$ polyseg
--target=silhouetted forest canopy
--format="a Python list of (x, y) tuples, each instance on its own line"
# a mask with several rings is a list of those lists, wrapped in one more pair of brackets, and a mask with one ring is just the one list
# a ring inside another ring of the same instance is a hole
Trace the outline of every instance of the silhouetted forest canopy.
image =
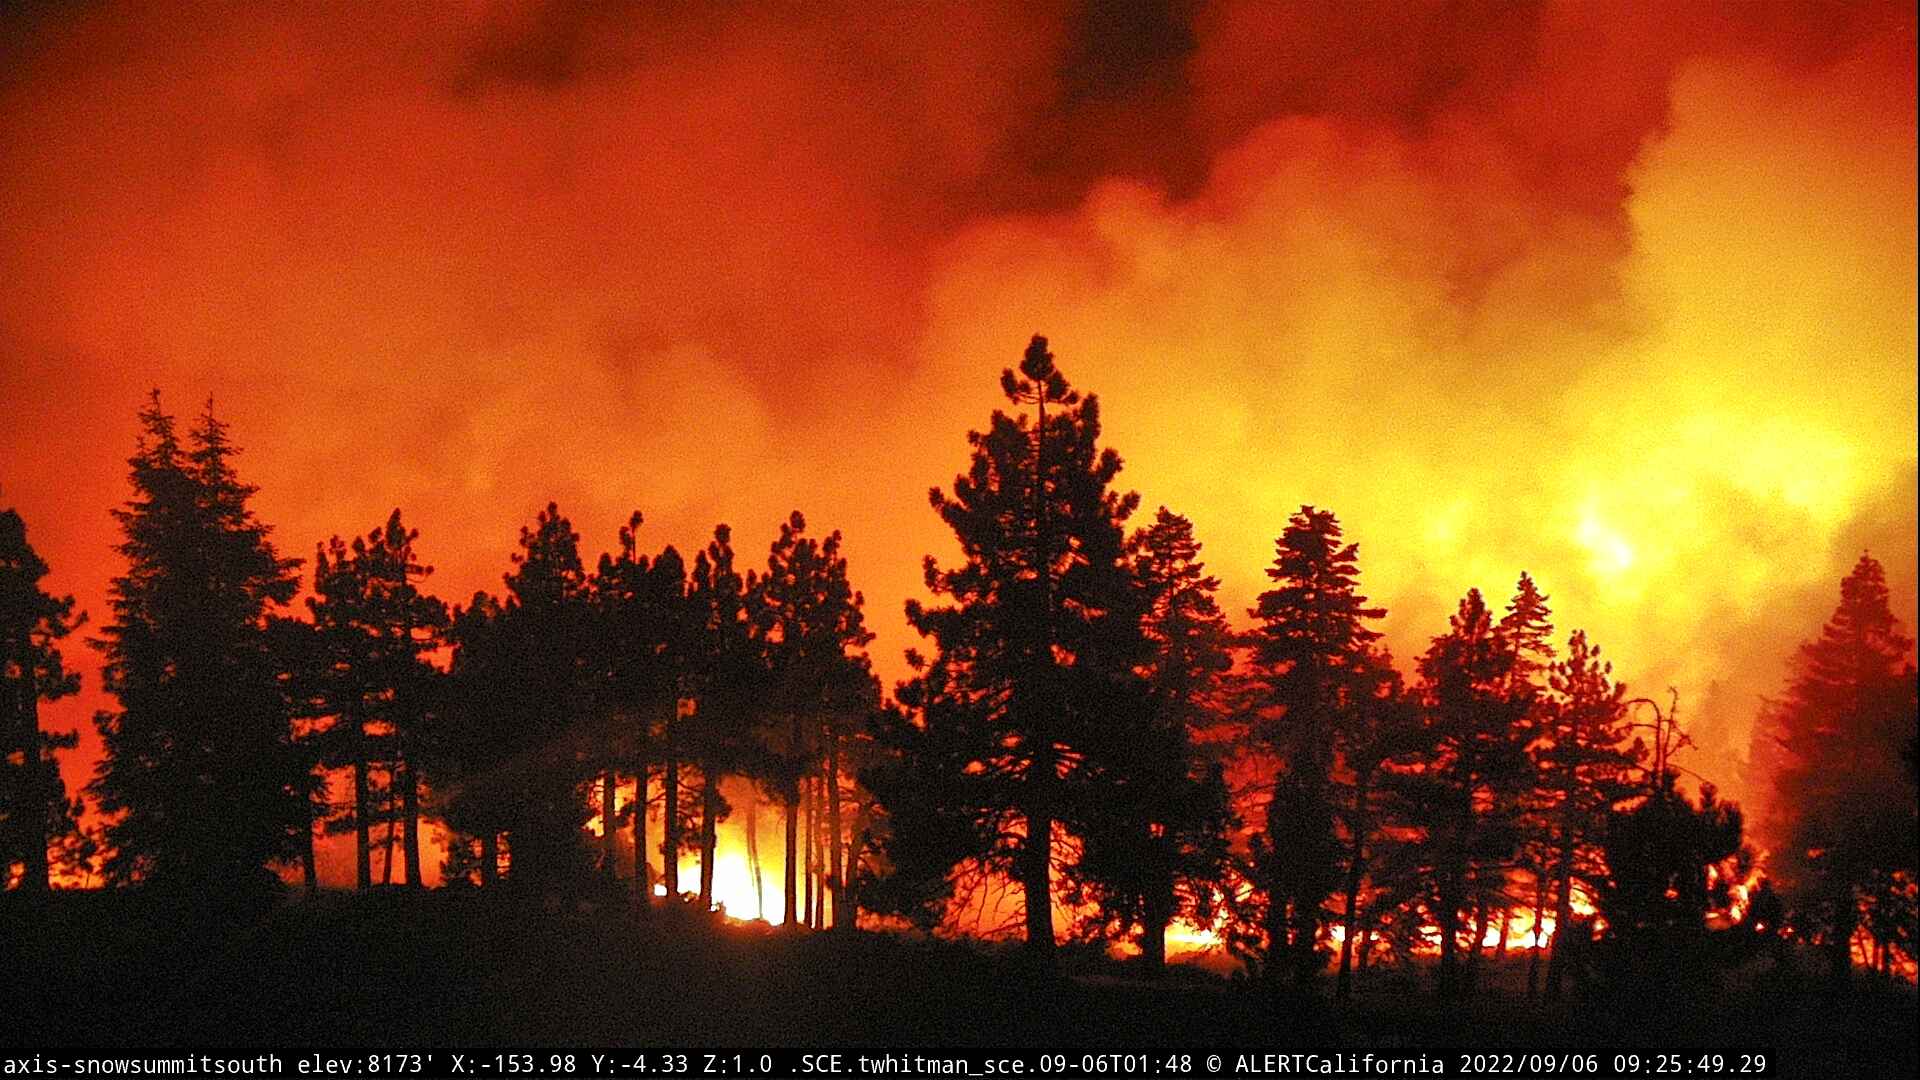
[[(118, 521), (125, 566), (91, 635), (114, 705), (95, 717), (105, 752), (84, 792), (65, 789), (53, 756), (76, 736), (44, 729), (37, 708), (78, 688), (68, 649), (85, 616), (40, 586), (47, 572), (18, 513), (0, 512), (0, 636), (5, 684), (0, 829), (12, 971), (92, 950), (59, 935), (120, 901), (224, 939), (262, 920), (305, 942), (342, 917), (375, 948), (455, 964), (424, 937), (450, 926), (503, 947), (493, 911), (572, 913), (616, 955), (677, 955), (699, 941), (737, 959), (761, 948), (791, 964), (966, 964), (928, 938), (980, 938), (1036, 986), (1104, 963), (1163, 1000), (1244, 992), (1224, 1013), (1386, 995), (1514, 1002), (1695, 1000), (1732, 984), (1790, 997), (1913, 981), (1916, 932), (1916, 679), (1912, 639), (1891, 613), (1884, 567), (1863, 553), (1756, 726), (1756, 754), (1773, 780), (1762, 859), (1750, 820), (1689, 761), (1685, 689), (1640, 693), (1524, 570), (1505, 601), (1470, 588), (1417, 657), (1391, 656), (1365, 583), (1361, 544), (1329, 509), (1306, 505), (1277, 523), (1268, 587), (1247, 612), (1227, 612), (1189, 519), (1123, 489), (1121, 456), (1103, 441), (1100, 399), (1074, 385), (1040, 336), (999, 380), (1006, 402), (967, 438), (962, 471), (928, 495), (959, 556), (925, 559), (926, 596), (905, 605), (920, 642), (904, 682), (882, 687), (841, 537), (794, 510), (761, 560), (736, 552), (726, 523), (688, 555), (652, 542), (636, 509), (597, 558), (561, 506), (548, 503), (505, 552), (502, 587), (450, 603), (431, 595), (431, 542), (395, 511), (291, 558), (254, 508), (238, 445), (211, 406), (183, 426), (155, 392), (143, 409)], [(437, 857), (440, 899), (371, 898), (344, 916), (320, 887), (315, 849), (327, 837), (351, 838), (355, 892), (422, 890)], [(729, 940), (741, 900), (721, 879), (743, 858), (757, 912), (777, 911), (777, 927)], [(746, 851), (730, 851), (720, 826), (743, 819)], [(108, 959), (67, 957), (81, 973), (109, 969)], [(62, 1030), (43, 1013), (27, 1029)]]

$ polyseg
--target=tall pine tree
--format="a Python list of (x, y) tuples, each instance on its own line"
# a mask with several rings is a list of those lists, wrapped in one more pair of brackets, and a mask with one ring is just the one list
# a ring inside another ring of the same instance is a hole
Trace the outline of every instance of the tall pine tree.
[[(1556, 654), (1552, 639), (1552, 613), (1547, 600), (1530, 574), (1523, 570), (1497, 630), (1513, 651), (1514, 661), (1508, 677), (1513, 692), (1533, 694), (1534, 708), (1526, 722), (1537, 732), (1546, 727), (1544, 712), (1549, 706), (1549, 681)], [(1528, 994), (1538, 992), (1548, 904), (1552, 901), (1553, 864), (1558, 848), (1552, 813), (1559, 804), (1557, 793), (1541, 786), (1523, 808), (1521, 849), (1516, 863), (1528, 873), (1527, 886), (1531, 895), (1533, 948), (1528, 957)], [(1506, 927), (1516, 900), (1510, 895), (1505, 901), (1498, 947), (1504, 951), (1508, 936)]]
[(1534, 755), (1539, 769), (1538, 787), (1550, 850), (1544, 868), (1550, 869), (1555, 906), (1552, 954), (1547, 973), (1547, 995), (1551, 999), (1561, 996), (1566, 964), (1565, 942), (1573, 930), (1573, 897), (1576, 887), (1589, 898), (1598, 897), (1608, 874), (1603, 849), (1609, 819), (1617, 805), (1638, 793), (1637, 771), (1645, 755), (1644, 743), (1631, 735), (1624, 699), (1625, 685), (1612, 680), (1610, 662), (1601, 660), (1599, 647), (1590, 645), (1583, 630), (1572, 633), (1565, 660), (1551, 666), (1550, 689), (1541, 708), (1542, 739)]
[(79, 828), (81, 804), (67, 795), (54, 752), (75, 747), (78, 734), (50, 732), (41, 727), (38, 704), (70, 695), (79, 689), (79, 675), (66, 668), (58, 643), (85, 619), (74, 615), (74, 598), (48, 595), (39, 583), (51, 571), (28, 542), (25, 524), (17, 511), (0, 511), (0, 889), (16, 880), (20, 889), (45, 893), (50, 887), (51, 870), (80, 871), (91, 855), (91, 845)]
[(133, 497), (116, 513), (128, 570), (110, 583), (112, 618), (98, 642), (106, 657), (103, 681), (120, 705), (97, 715), (104, 753), (90, 789), (107, 816), (107, 879), (230, 894), (276, 884), (268, 866), (297, 855), (308, 823), (305, 764), (294, 746), (265, 626), (269, 611), (293, 598), (298, 560), (281, 558), (249, 505), (255, 490), (234, 472), (235, 448), (210, 406), (182, 443), (156, 391), (140, 414), (142, 437), (130, 462)]
[[(372, 885), (371, 834), (376, 794), (382, 794), (402, 827), (403, 862), (408, 885), (420, 885), (420, 739), (436, 688), (437, 673), (428, 660), (449, 620), (445, 604), (421, 592), (418, 583), (433, 571), (414, 554), (419, 531), (405, 527), (397, 508), (384, 524), (347, 543), (336, 537), (315, 551), (314, 595), (307, 601), (323, 659), (319, 686), (325, 710), (334, 719), (325, 737), (326, 763), (351, 769), (354, 799), (344, 823), (355, 835), (356, 887), (364, 891)], [(381, 793), (374, 789), (376, 768), (384, 774)]]
[(1103, 748), (1098, 811), (1087, 816), (1084, 852), (1078, 874), (1096, 908), (1095, 922), (1104, 933), (1137, 934), (1145, 963), (1152, 974), (1164, 969), (1168, 924), (1182, 918), (1204, 926), (1211, 923), (1225, 885), (1231, 816), (1222, 762), (1196, 742), (1196, 736), (1220, 724), (1224, 677), (1232, 665), (1233, 636), (1215, 597), (1220, 581), (1206, 572), (1189, 520), (1162, 507), (1151, 525), (1132, 535), (1128, 554), (1144, 614), (1141, 622), (1152, 649), (1142, 669), (1145, 722), (1117, 729), (1115, 746)]
[(1034, 337), (1017, 370), (1004, 370), (1000, 386), (1015, 414), (995, 410), (987, 431), (970, 433), (971, 467), (955, 479), (951, 495), (934, 488), (931, 504), (958, 541), (962, 562), (946, 569), (929, 557), (924, 580), (939, 604), (908, 603), (908, 620), (936, 649), (901, 692), (935, 751), (917, 764), (918, 808), (892, 822), (896, 862), (915, 863), (914, 846), (942, 847), (954, 839), (953, 820), (965, 820), (973, 842), (923, 863), (967, 858), (1018, 881), (1023, 895), (1025, 936), (1032, 955), (1049, 963), (1055, 945), (1052, 894), (1056, 862), (1072, 867), (1054, 837), (1056, 826), (1075, 832), (1099, 804), (1086, 789), (1098, 771), (1088, 754), (1117, 740), (1100, 729), (1129, 713), (1148, 646), (1139, 626), (1138, 594), (1125, 561), (1125, 525), (1139, 498), (1111, 489), (1122, 463), (1115, 451), (1101, 446), (1098, 400), (1072, 389), (1042, 337)]
[(481, 881), (489, 884), (496, 876), (503, 833), (513, 880), (534, 891), (574, 887), (591, 873), (591, 860), (583, 842), (590, 786), (602, 751), (591, 723), (596, 685), (590, 644), (594, 614), (576, 531), (551, 502), (530, 527), (523, 527), (503, 601), (482, 593), (454, 617), (449, 636), (455, 647), (448, 714), (434, 731), (448, 772), (448, 819), (461, 832), (480, 837)]
[(1787, 885), (1801, 929), (1826, 948), (1834, 978), (1843, 981), (1850, 971), (1853, 940), (1863, 910), (1882, 892), (1887, 905), (1912, 910), (1915, 874), (1916, 814), (1911, 775), (1899, 756), (1914, 732), (1914, 669), (1908, 658), (1914, 643), (1891, 611), (1884, 567), (1864, 553), (1842, 583), (1840, 601), (1818, 638), (1801, 645), (1785, 694), (1762, 719), (1762, 731), (1780, 763), (1775, 775), (1774, 865)]
[(1411, 760), (1417, 768), (1406, 783), (1424, 832), (1417, 869), (1422, 905), (1440, 937), (1439, 987), (1443, 998), (1462, 997), (1468, 987), (1459, 953), (1461, 930), (1470, 930), (1469, 949), (1484, 939), (1486, 912), (1504, 887), (1506, 869), (1519, 845), (1521, 798), (1533, 786), (1532, 767), (1527, 751), (1532, 739), (1526, 720), (1533, 707), (1533, 693), (1511, 679), (1516, 652), (1496, 627), (1477, 588), (1463, 598), (1446, 634), (1436, 638), (1421, 661), (1424, 746)]
[(1265, 968), (1271, 978), (1290, 971), (1297, 984), (1310, 982), (1321, 968), (1320, 941), (1325, 902), (1339, 884), (1340, 842), (1336, 832), (1333, 775), (1338, 753), (1350, 733), (1369, 717), (1380, 688), (1383, 666), (1373, 647), (1380, 634), (1365, 624), (1385, 615), (1358, 592), (1358, 545), (1346, 543), (1333, 513), (1303, 505), (1276, 541), (1276, 558), (1266, 572), (1275, 585), (1261, 595), (1251, 613), (1257, 624), (1247, 637), (1252, 649), (1249, 677), (1256, 737), (1278, 760), (1263, 834), (1254, 838), (1255, 877), (1264, 902)]
[(816, 775), (820, 777), (832, 854), (827, 876), (836, 927), (850, 927), (853, 911), (844, 901), (846, 891), (844, 854), (841, 837), (841, 757), (843, 743), (878, 706), (878, 690), (864, 649), (873, 636), (864, 624), (863, 597), (851, 585), (838, 531), (822, 539), (808, 535), (804, 517), (797, 510), (781, 526), (754, 595), (755, 617), (768, 662), (766, 712), (774, 719), (765, 735), (773, 751), (766, 776), (785, 809), (785, 866), (783, 889), (787, 926), (801, 923), (801, 794)]
[[(640, 522), (637, 513), (621, 535), (622, 555), (603, 558), (596, 579), (596, 598), (602, 616), (595, 644), (601, 654), (603, 704), (626, 731), (632, 749), (627, 763), (636, 778), (636, 795), (632, 809), (636, 891), (645, 909), (653, 894), (649, 830), (653, 772), (669, 760), (670, 737), (676, 734), (683, 681), (687, 675), (694, 629), (685, 562), (671, 545), (651, 560), (638, 553), (634, 530)], [(673, 751), (674, 773), (677, 784), (677, 751)], [(685, 817), (675, 813), (676, 830)]]
[(757, 771), (756, 711), (763, 685), (761, 656), (748, 602), (756, 584), (751, 573), (743, 575), (735, 568), (730, 528), (719, 525), (706, 549), (696, 555), (688, 597), (693, 634), (686, 689), (695, 707), (684, 726), (684, 742), (700, 774), (698, 849), (700, 853), (698, 895), (702, 910), (712, 908), (718, 824), (732, 811), (720, 788), (726, 777)]

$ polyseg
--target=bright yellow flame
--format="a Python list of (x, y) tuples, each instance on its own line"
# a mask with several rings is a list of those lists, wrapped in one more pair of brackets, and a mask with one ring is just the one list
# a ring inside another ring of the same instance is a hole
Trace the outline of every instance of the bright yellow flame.
[(1591, 508), (1583, 516), (1573, 538), (1590, 554), (1589, 567), (1596, 576), (1606, 581), (1617, 581), (1635, 566), (1636, 558), (1635, 548), (1621, 532), (1602, 521)]

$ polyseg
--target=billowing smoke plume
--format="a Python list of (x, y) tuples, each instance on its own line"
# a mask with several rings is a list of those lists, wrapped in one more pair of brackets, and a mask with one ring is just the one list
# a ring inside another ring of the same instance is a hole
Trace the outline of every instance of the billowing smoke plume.
[[(790, 508), (841, 529), (876, 623), (881, 670), (896, 675), (920, 556), (946, 544), (923, 496), (964, 464), (962, 436), (994, 403), (994, 374), (1039, 330), (1077, 383), (1100, 394), (1127, 485), (1192, 517), (1236, 607), (1251, 601), (1286, 513), (1307, 501), (1341, 513), (1401, 658), (1417, 654), (1470, 584), (1501, 599), (1524, 567), (1550, 592), (1563, 629), (1586, 626), (1640, 693), (1676, 687), (1702, 749), (1690, 764), (1741, 796), (1763, 796), (1742, 770), (1752, 716), (1794, 642), (1814, 632), (1862, 547), (1884, 557), (1909, 625), (1915, 612), (1915, 20), (1897, 5), (1606, 5), (1530, 5), (1166, 5), (1118, 17), (1064, 5), (806, 5), (764, 13), (705, 5), (482, 4), (157, 14), (107, 5), (27, 8), (0, 49), (0, 500), (20, 508), (60, 587), (101, 616), (135, 407), (151, 385), (188, 413), (210, 394), (248, 451), (242, 465), (289, 554), (406, 509), (446, 597), (496, 586), (518, 524), (554, 497), (597, 549), (637, 505), (647, 544), (691, 546), (723, 520), (752, 555)], [(85, 729), (98, 684), (51, 720)], [(91, 731), (67, 773), (82, 782), (92, 756)]]

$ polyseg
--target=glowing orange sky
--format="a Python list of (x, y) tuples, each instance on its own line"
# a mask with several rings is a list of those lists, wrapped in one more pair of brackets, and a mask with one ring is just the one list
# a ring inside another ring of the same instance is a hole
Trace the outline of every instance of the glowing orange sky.
[[(645, 544), (693, 547), (721, 520), (755, 562), (788, 509), (844, 532), (885, 675), (897, 676), (922, 554), (947, 548), (924, 491), (951, 478), (1028, 334), (1047, 332), (1069, 377), (1100, 395), (1127, 486), (1192, 517), (1234, 609), (1250, 603), (1287, 512), (1308, 501), (1340, 512), (1400, 655), (1416, 654), (1469, 584), (1503, 598), (1523, 567), (1550, 592), (1563, 630), (1584, 625), (1639, 691), (1676, 686), (1702, 749), (1693, 765), (1741, 795), (1748, 725), (1793, 643), (1815, 631), (1863, 546), (1886, 560), (1901, 616), (1915, 621), (1915, 35), (1912, 5), (1395, 4), (1395, 10), (1221, 2), (1140, 24), (1085, 18), (1076, 6), (954, 3), (890, 15), (820, 4), (782, 13), (484, 3), (161, 14), (109, 5), (33, 8), (0, 41), (0, 505), (18, 506), (60, 589), (101, 618), (135, 407), (155, 384), (185, 413), (212, 393), (246, 451), (242, 466), (289, 555), (405, 508), (446, 598), (496, 587), (519, 524), (556, 498), (597, 552), (636, 506)], [(88, 692), (45, 711), (50, 725), (84, 730), (66, 774), (82, 783), (94, 752), (95, 656), (74, 642)]]

